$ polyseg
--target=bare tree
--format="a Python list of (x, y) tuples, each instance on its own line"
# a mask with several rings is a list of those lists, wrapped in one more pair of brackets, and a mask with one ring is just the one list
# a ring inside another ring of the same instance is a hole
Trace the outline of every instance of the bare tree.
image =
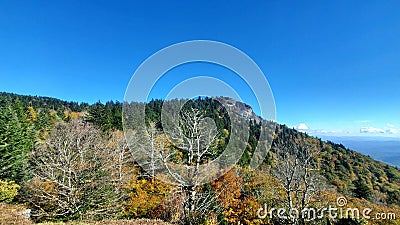
[[(130, 104), (125, 107), (126, 112), (124, 117), (128, 123), (125, 127), (124, 132), (135, 160), (152, 180), (155, 176), (175, 185), (172, 202), (180, 202), (181, 216), (180, 221), (187, 224), (193, 224), (207, 216), (216, 200), (215, 194), (203, 190), (203, 184), (209, 182), (212, 176), (217, 176), (225, 166), (238, 160), (242, 154), (241, 150), (246, 146), (242, 139), (248, 140), (248, 121), (232, 112), (230, 116), (231, 121), (237, 125), (229, 141), (229, 151), (224, 151), (225, 154), (218, 155), (217, 148), (218, 138), (220, 134), (214, 120), (205, 116), (205, 111), (185, 105), (186, 100), (174, 100), (163, 104), (160, 124), (156, 124), (141, 117), (136, 118), (130, 115), (140, 115), (143, 109)], [(156, 128), (162, 125), (162, 130)]]
[(132, 154), (130, 154), (129, 148), (122, 131), (113, 131), (110, 135), (110, 137), (107, 144), (107, 148), (110, 154), (110, 169), (113, 180), (114, 185), (117, 193), (121, 194), (124, 185), (132, 178), (134, 171), (134, 163), (133, 159)]
[(206, 215), (211, 205), (215, 198), (208, 193), (202, 193), (198, 190), (203, 178), (200, 171), (200, 165), (208, 160), (213, 153), (213, 147), (219, 135), (218, 131), (213, 120), (204, 116), (201, 111), (195, 108), (190, 108), (186, 110), (182, 110), (180, 119), (178, 121), (179, 126), (175, 127), (176, 128), (170, 137), (177, 147), (183, 154), (182, 162), (185, 166), (186, 171), (177, 173), (173, 168), (173, 164), (169, 163), (168, 159), (172, 156), (171, 152), (163, 156), (163, 162), (170, 175), (179, 188), (179, 192), (183, 201), (183, 220), (185, 223), (192, 224), (195, 220), (195, 219)]
[(310, 215), (310, 213), (317, 213), (309, 209), (313, 200), (322, 189), (322, 177), (318, 173), (318, 165), (316, 159), (319, 152), (317, 147), (308, 142), (304, 139), (297, 140), (292, 140), (285, 138), (287, 139), (278, 139), (274, 149), (278, 158), (276, 166), (273, 168), (272, 173), (278, 180), (285, 193), (282, 201), (286, 209), (286, 219), (281, 222), (292, 224), (304, 224), (307, 218), (312, 218), (316, 215)]
[(134, 158), (140, 165), (145, 173), (140, 175), (142, 177), (154, 179), (161, 170), (165, 169), (163, 161), (169, 160), (169, 157), (173, 155), (166, 147), (168, 140), (157, 127), (156, 123), (151, 121), (147, 127), (138, 126), (135, 130), (130, 130), (125, 132), (131, 132), (126, 136), (129, 138), (128, 142), (130, 145), (130, 152), (134, 157)]
[(27, 200), (35, 207), (32, 215), (38, 218), (66, 218), (70, 219), (82, 218), (108, 217), (112, 213), (110, 211), (116, 207), (108, 207), (115, 202), (115, 193), (113, 193), (112, 180), (110, 168), (112, 159), (100, 131), (88, 124), (75, 120), (68, 123), (62, 123), (56, 124), (46, 141), (38, 144), (32, 154), (31, 158), (33, 165), (33, 179), (27, 184), (28, 196)]

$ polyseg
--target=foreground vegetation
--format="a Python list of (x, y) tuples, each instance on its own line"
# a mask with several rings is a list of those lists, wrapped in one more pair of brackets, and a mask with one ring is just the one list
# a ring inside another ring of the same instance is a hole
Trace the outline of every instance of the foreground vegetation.
[[(183, 182), (174, 185), (161, 182), (155, 175), (162, 168), (155, 168), (145, 171), (137, 165), (137, 160), (125, 140), (122, 130), (122, 104), (117, 102), (99, 103), (92, 105), (61, 101), (57, 99), (25, 96), (2, 93), (0, 97), (0, 195), (2, 224), (28, 224), (32, 222), (67, 221), (97, 221), (90, 224), (163, 224), (155, 221), (137, 220), (142, 218), (159, 219), (173, 223), (198, 224), (366, 224), (367, 220), (345, 219), (335, 221), (325, 217), (307, 223), (303, 220), (259, 217), (256, 212), (265, 206), (279, 208), (300, 208), (313, 207), (320, 209), (328, 205), (336, 206), (336, 198), (346, 195), (349, 207), (370, 208), (375, 212), (395, 213), (400, 217), (400, 171), (396, 168), (377, 161), (335, 143), (322, 141), (281, 125), (277, 125), (272, 147), (259, 170), (253, 171), (248, 168), (259, 138), (262, 120), (251, 113), (251, 109), (243, 103), (236, 103), (237, 110), (250, 112), (250, 135), (246, 144), (246, 149), (237, 166), (230, 170), (221, 169), (222, 177), (209, 183), (188, 185)], [(161, 160), (164, 153), (172, 154), (174, 163), (189, 164), (202, 163), (212, 160), (224, 150), (229, 140), (231, 123), (224, 110), (218, 103), (206, 98), (192, 101), (187, 105), (188, 115), (201, 121), (206, 117), (211, 117), (215, 122), (218, 135), (208, 140), (212, 147), (201, 158), (188, 148), (175, 147), (161, 132), (160, 113), (163, 102), (155, 100), (146, 105), (146, 120), (151, 136), (145, 137), (139, 132), (135, 137), (136, 148), (151, 152), (163, 152), (157, 160)], [(390, 220), (376, 220), (371, 224), (398, 224), (400, 218)], [(26, 208), (32, 209), (29, 220), (23, 217), (21, 213)], [(198, 162), (186, 160), (198, 157)], [(68, 222), (75, 225), (79, 222)]]
[[(0, 203), (0, 225), (31, 225), (35, 224), (30, 220), (24, 217), (23, 214), (27, 209), (21, 205), (12, 204)], [(75, 221), (65, 222), (52, 222), (36, 223), (42, 225), (168, 225), (168, 223), (158, 220), (141, 219), (131, 220), (124, 220), (116, 220), (94, 221), (83, 221), (79, 222)]]

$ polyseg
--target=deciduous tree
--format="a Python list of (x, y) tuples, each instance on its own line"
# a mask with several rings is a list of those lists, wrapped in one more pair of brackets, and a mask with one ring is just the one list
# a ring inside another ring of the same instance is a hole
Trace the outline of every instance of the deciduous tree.
[(116, 198), (112, 182), (111, 161), (110, 152), (107, 150), (105, 142), (101, 135), (101, 132), (89, 124), (76, 120), (69, 123), (57, 123), (45, 142), (38, 143), (31, 157), (33, 164), (33, 178), (27, 185), (25, 196), (27, 201), (29, 201), (34, 209), (32, 216), (38, 219), (43, 218), (59, 219), (96, 218), (100, 218), (112, 216), (116, 209), (114, 205)]

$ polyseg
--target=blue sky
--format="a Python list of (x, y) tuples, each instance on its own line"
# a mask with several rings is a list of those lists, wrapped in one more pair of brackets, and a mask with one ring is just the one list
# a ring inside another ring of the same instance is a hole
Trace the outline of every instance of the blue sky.
[(113, 100), (122, 100), (129, 81), (134, 71), (145, 59), (164, 47), (183, 41), (200, 39), (220, 41), (236, 47), (250, 56), (259, 66), (267, 77), (275, 98), (278, 122), (294, 126), (304, 123), (299, 128), (309, 128), (307, 132), (355, 135), (380, 135), (393, 136), (400, 127), (400, 13), (400, 1), (394, 1), (100, 1), (5, 1), (0, 1), (0, 91), (55, 97), (67, 100), (90, 102)]

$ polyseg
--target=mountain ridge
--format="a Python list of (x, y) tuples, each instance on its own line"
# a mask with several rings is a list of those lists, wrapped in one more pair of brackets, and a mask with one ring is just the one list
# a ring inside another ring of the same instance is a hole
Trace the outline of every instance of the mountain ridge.
[[(400, 204), (400, 171), (394, 167), (373, 159), (356, 151), (348, 149), (344, 145), (331, 142), (332, 141), (323, 141), (319, 138), (313, 137), (281, 124), (277, 124), (275, 134), (273, 148), (279, 140), (288, 140), (300, 137), (315, 143), (318, 147), (320, 151), (321, 168), (322, 174), (328, 181), (332, 185), (341, 193), (356, 197), (356, 190), (361, 187), (365, 188), (371, 192), (371, 196), (362, 196), (373, 202), (383, 204), (396, 205)], [(38, 115), (45, 117), (49, 117), (49, 121), (43, 128), (56, 121), (69, 121), (77, 113), (87, 121), (99, 126), (105, 133), (109, 130), (116, 129), (122, 130), (122, 103), (118, 102), (110, 101), (104, 104), (100, 102), (93, 104), (70, 102), (65, 101), (54, 98), (19, 95), (1, 92), (0, 95), (0, 104), (5, 105), (17, 102), (25, 109), (30, 106), (35, 110)], [(240, 162), (242, 166), (246, 165), (253, 154), (259, 135), (259, 123), (265, 120), (255, 114), (249, 105), (230, 99), (228, 101), (246, 115), (251, 120), (250, 127), (250, 135), (247, 148)], [(146, 104), (146, 110), (149, 110), (149, 117), (158, 121), (161, 107), (163, 100), (154, 100)], [(272, 147), (264, 161), (268, 165), (273, 166), (276, 159), (276, 154)], [(200, 98), (196, 104), (200, 104), (204, 106), (209, 106), (215, 104), (210, 100), (201, 100)], [(51, 118), (52, 112), (55, 114), (55, 118)], [(215, 107), (215, 112), (221, 109)], [(85, 111), (89, 115), (82, 115)], [(215, 113), (210, 113), (216, 117)]]

